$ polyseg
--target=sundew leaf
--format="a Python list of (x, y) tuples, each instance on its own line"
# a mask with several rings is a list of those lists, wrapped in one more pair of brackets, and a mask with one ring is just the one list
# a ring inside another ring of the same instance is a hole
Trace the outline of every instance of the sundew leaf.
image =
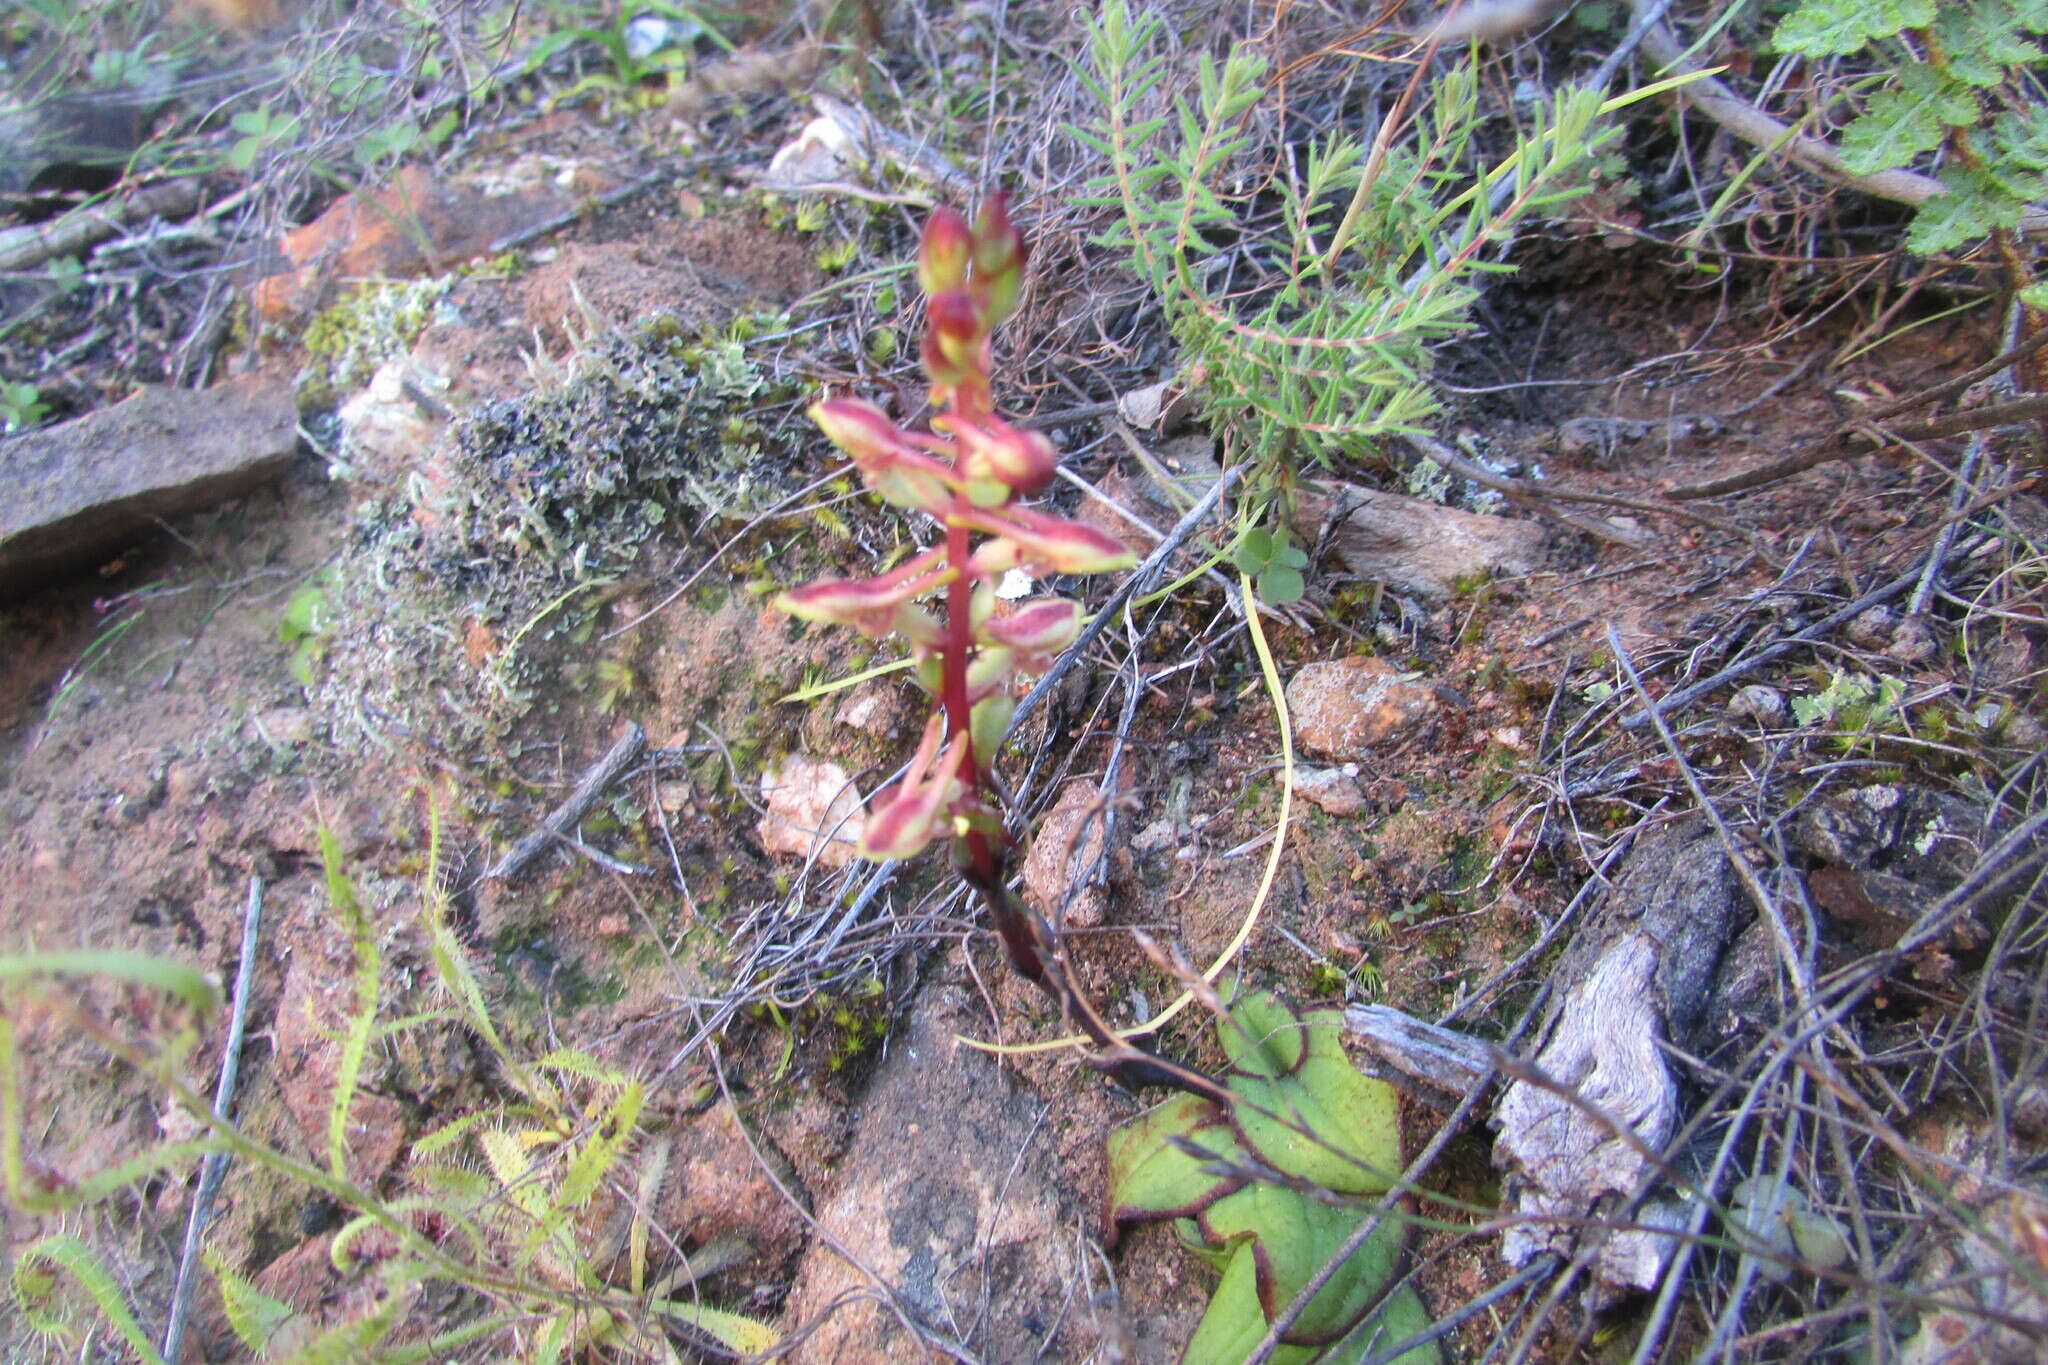
[(1257, 1076), (1276, 1077), (1294, 1072), (1308, 1054), (1304, 1031), (1296, 1013), (1270, 991), (1254, 991), (1243, 997), (1217, 1024), (1218, 1037), (1233, 1070)]
[(108, 1326), (114, 1330), (146, 1365), (164, 1365), (163, 1359), (126, 1305), (115, 1282), (92, 1251), (76, 1237), (61, 1233), (45, 1236), (16, 1253), (12, 1270), (12, 1290), (24, 1324), (37, 1333), (54, 1334), (64, 1331), (64, 1320), (54, 1311), (50, 1302), (59, 1270), (65, 1274), (92, 1299)]
[(200, 1014), (209, 1014), (218, 1002), (216, 992), (203, 973), (190, 966), (136, 951), (84, 949), (36, 953), (0, 955), (0, 983), (45, 976), (109, 975), (153, 987), (180, 998)]
[(252, 1355), (262, 1355), (274, 1335), (296, 1315), (291, 1306), (262, 1292), (246, 1277), (238, 1273), (217, 1253), (209, 1249), (202, 1252), (203, 1261), (219, 1285), (224, 1313), (235, 1336)]
[(1244, 1184), (1242, 1178), (1219, 1176), (1203, 1171), (1204, 1161), (1174, 1145), (1173, 1138), (1184, 1138), (1226, 1160), (1243, 1155), (1235, 1133), (1216, 1106), (1198, 1097), (1183, 1093), (1114, 1131), (1107, 1140), (1112, 1222), (1191, 1215)]
[(664, 1300), (652, 1305), (657, 1309), (692, 1325), (714, 1337), (724, 1345), (743, 1357), (755, 1357), (774, 1350), (781, 1342), (779, 1333), (768, 1325), (739, 1314), (693, 1303)]
[[(1293, 1189), (1271, 1185), (1251, 1185), (1217, 1201), (1199, 1217), (1205, 1233), (1218, 1242), (1249, 1233), (1255, 1257), (1257, 1294), (1267, 1321), (1280, 1314), (1337, 1253), (1363, 1220), (1361, 1209), (1321, 1203)], [(1405, 1223), (1391, 1216), (1342, 1264), (1282, 1340), (1295, 1345), (1324, 1346), (1338, 1339), (1356, 1325), (1392, 1276), (1404, 1241)]]

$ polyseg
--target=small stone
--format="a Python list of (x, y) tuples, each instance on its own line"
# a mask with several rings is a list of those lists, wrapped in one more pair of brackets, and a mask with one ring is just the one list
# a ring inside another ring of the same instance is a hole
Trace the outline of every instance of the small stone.
[(1864, 648), (1876, 649), (1884, 647), (1891, 637), (1897, 618), (1888, 606), (1879, 605), (1871, 607), (1854, 618), (1849, 624), (1845, 633), (1850, 642)]
[(1368, 809), (1368, 801), (1355, 776), (1356, 765), (1346, 765), (1342, 768), (1296, 768), (1294, 775), (1294, 790), (1304, 799), (1333, 816), (1346, 817), (1358, 814)]
[[(1039, 912), (1067, 927), (1092, 928), (1102, 923), (1106, 907), (1102, 887), (1093, 883), (1092, 874), (1102, 853), (1106, 812), (1099, 788), (1091, 781), (1075, 781), (1063, 789), (1059, 801), (1038, 825), (1022, 872), (1027, 896)], [(1076, 888), (1076, 877), (1084, 882)]]
[(1885, 650), (1888, 657), (1903, 665), (1916, 666), (1932, 660), (1937, 653), (1938, 645), (1930, 626), (1920, 617), (1910, 617), (1899, 622)]
[(252, 742), (261, 742), (277, 748), (289, 748), (303, 746), (313, 738), (314, 719), (310, 710), (303, 707), (279, 707), (256, 713), (244, 726), (244, 738)]
[(838, 868), (853, 860), (864, 824), (859, 793), (840, 764), (799, 754), (790, 756), (779, 767), (763, 772), (762, 785), (768, 811), (757, 824), (757, 834), (767, 852), (806, 858), (815, 855), (823, 867)]
[(903, 731), (905, 718), (904, 695), (900, 688), (884, 688), (869, 684), (856, 689), (838, 709), (834, 716), (835, 724), (859, 730), (883, 739), (894, 738)]
[(1727, 705), (1730, 717), (1752, 720), (1764, 728), (1775, 728), (1784, 722), (1787, 712), (1787, 705), (1781, 692), (1774, 688), (1759, 684), (1752, 684), (1739, 690)]
[(595, 931), (601, 938), (621, 938), (627, 934), (630, 926), (627, 917), (622, 914), (612, 913), (601, 916), (595, 923)]
[(1298, 743), (1305, 749), (1331, 757), (1345, 757), (1363, 750), (1387, 746), (1416, 734), (1434, 718), (1439, 705), (1434, 693), (1378, 657), (1356, 657), (1306, 664), (1288, 684), (1286, 692)]
[(1537, 523), (1463, 511), (1399, 494), (1345, 485), (1328, 494), (1303, 492), (1296, 502), (1296, 524), (1306, 542), (1314, 542), (1324, 526), (1331, 526), (1330, 550), (1346, 570), (1434, 603), (1451, 600), (1460, 586), (1484, 576), (1503, 578), (1531, 572), (1541, 563), (1546, 533)]

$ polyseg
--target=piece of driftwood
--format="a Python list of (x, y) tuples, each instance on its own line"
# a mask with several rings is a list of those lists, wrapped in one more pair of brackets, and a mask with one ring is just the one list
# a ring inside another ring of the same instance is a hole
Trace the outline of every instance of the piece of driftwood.
[(1384, 1077), (1431, 1106), (1448, 1112), (1491, 1078), (1495, 1070), (1491, 1051), (1486, 1044), (1456, 1031), (1428, 1023), (1387, 1006), (1358, 1005), (1345, 1010), (1344, 1023), (1349, 1039), (1391, 1074)]
[[(1685, 1043), (1703, 1014), (1724, 948), (1736, 926), (1742, 903), (1735, 874), (1711, 825), (1695, 818), (1643, 839), (1626, 859), (1615, 886), (1559, 966), (1555, 999), (1541, 1049), (1507, 1088), (1495, 1109), (1495, 1165), (1504, 1171), (1510, 1200), (1521, 1216), (1503, 1235), (1502, 1254), (1514, 1266), (1547, 1252), (1572, 1253), (1583, 1237), (1602, 1237), (1594, 1263), (1599, 1297), (1655, 1286), (1676, 1243), (1658, 1228), (1677, 1226), (1678, 1207), (1647, 1193), (1659, 1185), (1663, 1147), (1679, 1124), (1679, 1091), (1658, 1043), (1666, 1037)], [(1608, 1232), (1590, 1225), (1607, 1217), (1649, 1226)]]
[(566, 838), (612, 784), (641, 758), (646, 749), (646, 733), (637, 723), (630, 723), (608, 751), (586, 771), (569, 796), (548, 815), (539, 829), (524, 837), (484, 873), (485, 878), (508, 879), (520, 876), (538, 855), (560, 838)]

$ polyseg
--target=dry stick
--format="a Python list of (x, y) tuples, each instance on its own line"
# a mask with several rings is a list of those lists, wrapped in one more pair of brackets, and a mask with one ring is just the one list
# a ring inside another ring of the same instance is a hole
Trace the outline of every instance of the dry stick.
[[(189, 1216), (162, 1349), (164, 1360), (176, 1363), (181, 1352), (192, 1292), (196, 1283), (199, 1248), (231, 1156), (225, 1152), (213, 1152), (204, 1158), (197, 1192)], [(238, 1078), (239, 1062), (256, 959), (261, 916), (263, 884), (260, 878), (251, 876), (246, 903), (244, 927), (229, 1028), (213, 1108), (215, 1119), (227, 1123)]]
[[(1967, 502), (1978, 463), (1984, 454), (1987, 442), (1981, 434), (1974, 437), (1969, 444), (1963, 463), (1957, 473), (1950, 517), (1940, 529), (1934, 546), (1927, 559), (1925, 567), (1906, 608), (1907, 616), (1918, 616), (1923, 614), (1960, 528), (1962, 518), (1956, 515)], [(2039, 336), (2048, 338), (2048, 329)]]
[[(1722, 669), (1699, 682), (1674, 691), (1650, 708), (1625, 718), (1620, 728), (1633, 731), (1650, 724), (1653, 716), (1663, 717), (1753, 670), (1823, 636), (1872, 607), (1884, 604), (1915, 586), (1923, 569), (1918, 563), (1912, 569), (1860, 597), (1812, 625)], [(1984, 541), (1977, 541), (1963, 553), (1972, 553)]]
[(121, 233), (131, 221), (151, 217), (182, 218), (196, 211), (201, 198), (196, 180), (183, 179), (144, 188), (125, 198), (109, 203), (95, 203), (75, 209), (50, 223), (24, 225), (0, 231), (0, 271), (24, 270), (56, 257), (80, 255), (98, 243)]
[(1887, 432), (1867, 426), (1859, 429), (1908, 441), (1934, 439), (2037, 419), (2048, 415), (2048, 395), (2034, 395), (2025, 398), (1964, 410), (1934, 421)]
[(489, 253), (499, 254), (516, 249), (558, 230), (575, 224), (596, 210), (613, 207), (672, 177), (673, 170), (665, 169), (645, 174), (623, 185), (596, 196), (541, 222), (493, 241), (488, 248)]
[(1884, 406), (1864, 416), (1863, 423), (1880, 421), (1961, 393), (1972, 385), (2039, 351), (2048, 345), (2048, 331), (2041, 331), (1970, 371)]
[(548, 815), (540, 828), (524, 837), (482, 875), (487, 879), (504, 879), (518, 876), (544, 850), (558, 838), (567, 836), (614, 781), (639, 760), (646, 747), (646, 732), (636, 723), (628, 723), (626, 731), (596, 763), (587, 770), (569, 796)]
[(1826, 463), (1858, 457), (1870, 452), (1842, 447), (1837, 443), (1849, 435), (1859, 434), (1881, 446), (1892, 440), (1906, 441), (1932, 439), (2037, 418), (2048, 412), (2048, 400), (2038, 396), (2009, 403), (1971, 409), (1931, 423), (1889, 430), (1872, 424), (1950, 396), (2048, 345), (2048, 329), (1973, 370), (1845, 424), (1805, 448), (1774, 462), (1711, 481), (1670, 490), (1666, 496), (1674, 501), (1688, 501), (1743, 490), (1782, 479)]

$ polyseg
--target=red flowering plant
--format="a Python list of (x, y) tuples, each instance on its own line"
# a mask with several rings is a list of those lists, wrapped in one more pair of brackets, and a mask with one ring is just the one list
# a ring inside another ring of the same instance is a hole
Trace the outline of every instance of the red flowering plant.
[(944, 540), (876, 578), (821, 580), (777, 596), (776, 606), (803, 619), (849, 626), (872, 638), (903, 636), (913, 653), (919, 683), (936, 701), (924, 735), (903, 776), (872, 800), (859, 851), (872, 860), (907, 859), (938, 838), (952, 839), (957, 869), (986, 901), (1013, 968), (1049, 993), (1102, 1050), (1094, 1062), (1127, 1082), (1193, 1088), (1181, 1069), (1119, 1039), (1070, 981), (1058, 942), (1043, 919), (1012, 898), (1006, 884), (1011, 843), (990, 771), (1014, 710), (1016, 680), (1043, 672), (1079, 635), (1084, 611), (1075, 600), (1045, 596), (1000, 613), (994, 584), (1011, 568), (1038, 575), (1100, 573), (1133, 566), (1135, 559), (1116, 539), (1072, 520), (1019, 505), (1019, 500), (1042, 492), (1053, 479), (1058, 455), (1045, 435), (1008, 423), (993, 410), (990, 335), (1017, 308), (1027, 251), (999, 193), (989, 199), (972, 226), (959, 212), (940, 207), (927, 221), (917, 263), (928, 319), (921, 354), (935, 410), (930, 432), (904, 429), (872, 403), (844, 396), (814, 403), (810, 414), (838, 447), (851, 456), (870, 491), (894, 505), (926, 513), (942, 531)]

